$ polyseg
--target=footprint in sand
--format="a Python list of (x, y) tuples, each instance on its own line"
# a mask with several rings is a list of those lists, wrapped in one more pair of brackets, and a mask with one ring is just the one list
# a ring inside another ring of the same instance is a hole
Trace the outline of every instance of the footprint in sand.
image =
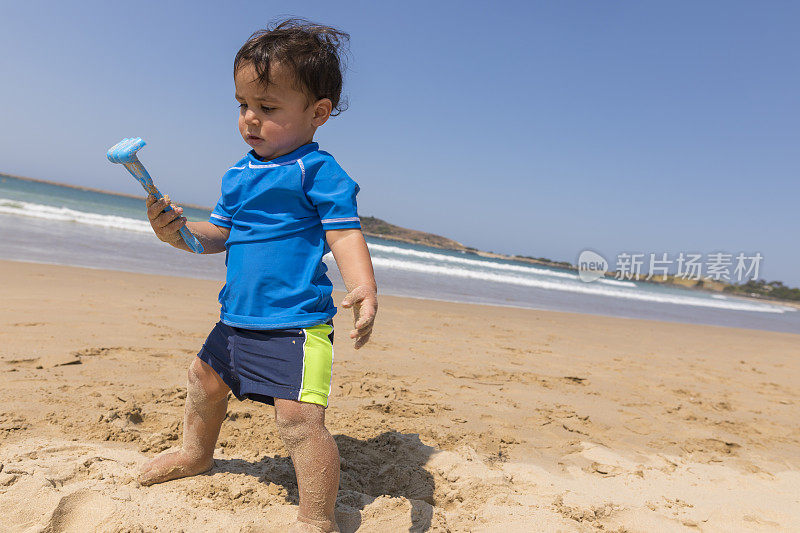
[(91, 530), (95, 526), (99, 526), (108, 518), (114, 514), (116, 505), (113, 500), (87, 488), (62, 497), (54, 510), (50, 513), (50, 517), (42, 533), (66, 533), (70, 532), (81, 533)]

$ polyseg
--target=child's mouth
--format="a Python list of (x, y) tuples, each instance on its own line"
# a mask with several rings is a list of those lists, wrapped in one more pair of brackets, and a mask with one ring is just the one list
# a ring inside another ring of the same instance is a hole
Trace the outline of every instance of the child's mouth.
[(249, 144), (257, 144), (263, 142), (263, 139), (257, 136), (253, 135), (247, 135), (246, 139)]

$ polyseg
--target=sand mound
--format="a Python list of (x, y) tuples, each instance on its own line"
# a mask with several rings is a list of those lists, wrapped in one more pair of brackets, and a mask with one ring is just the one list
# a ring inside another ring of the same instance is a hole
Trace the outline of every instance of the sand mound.
[[(290, 461), (284, 457), (264, 457), (254, 462), (220, 453), (213, 470), (206, 474), (150, 487), (140, 487), (133, 475), (146, 456), (123, 445), (33, 439), (5, 447), (0, 454), (0, 512), (11, 531), (28, 532), (148, 531), (157, 527), (175, 531), (256, 531), (277, 530), (290, 524), (296, 512), (297, 490)], [(489, 492), (511, 493), (508, 474), (491, 469), (476, 458), (436, 450), (421, 443), (416, 435), (387, 433), (366, 444), (339, 436), (343, 460), (342, 488), (337, 504), (337, 518), (343, 531), (449, 531), (448, 515), (473, 515), (486, 502)]]
[[(444, 452), (421, 443), (416, 435), (387, 433), (366, 443), (338, 435), (343, 461), (342, 486), (337, 503), (337, 518), (343, 531), (529, 531), (534, 522), (542, 530), (580, 531), (731, 530), (773, 531), (791, 522), (800, 474), (789, 471), (775, 475), (752, 473), (743, 484), (742, 474), (724, 466), (692, 462), (676, 457), (625, 458), (600, 445), (582, 442), (579, 451), (564, 457), (565, 475), (554, 475), (534, 465), (521, 463), (487, 464), (470, 448)], [(10, 532), (150, 531), (157, 528), (172, 531), (275, 531), (289, 525), (296, 513), (297, 490), (290, 461), (283, 456), (265, 456), (254, 462), (220, 452), (210, 473), (150, 487), (140, 487), (133, 475), (146, 456), (122, 444), (94, 444), (35, 439), (4, 447), (0, 455), (0, 511)], [(740, 511), (735, 513), (720, 510), (734, 503)]]

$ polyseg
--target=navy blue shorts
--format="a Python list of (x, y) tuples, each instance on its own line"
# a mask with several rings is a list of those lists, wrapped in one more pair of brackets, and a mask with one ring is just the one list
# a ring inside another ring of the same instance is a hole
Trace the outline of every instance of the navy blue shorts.
[(267, 330), (252, 330), (233, 327), (219, 321), (209, 335), (197, 356), (214, 369), (239, 400), (248, 399), (274, 405), (274, 398), (288, 399), (318, 404), (326, 408), (330, 392), (333, 355), (333, 321), (306, 328)]

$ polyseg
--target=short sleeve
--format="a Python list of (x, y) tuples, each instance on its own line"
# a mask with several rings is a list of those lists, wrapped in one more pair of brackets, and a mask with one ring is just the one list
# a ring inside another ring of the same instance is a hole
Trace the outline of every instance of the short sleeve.
[(225, 198), (223, 194), (210, 214), (209, 222), (215, 225), (228, 228), (232, 228), (231, 214), (225, 206)]
[(309, 200), (317, 210), (324, 230), (357, 228), (361, 227), (357, 209), (356, 197), (360, 189), (359, 185), (334, 161), (327, 160), (317, 164), (313, 164), (303, 168), (304, 173), (303, 188)]
[(210, 214), (209, 222), (217, 226), (228, 228), (232, 228), (232, 217), (236, 209), (235, 186), (238, 181), (239, 174), (244, 167), (235, 167), (229, 169), (222, 178), (220, 198)]

